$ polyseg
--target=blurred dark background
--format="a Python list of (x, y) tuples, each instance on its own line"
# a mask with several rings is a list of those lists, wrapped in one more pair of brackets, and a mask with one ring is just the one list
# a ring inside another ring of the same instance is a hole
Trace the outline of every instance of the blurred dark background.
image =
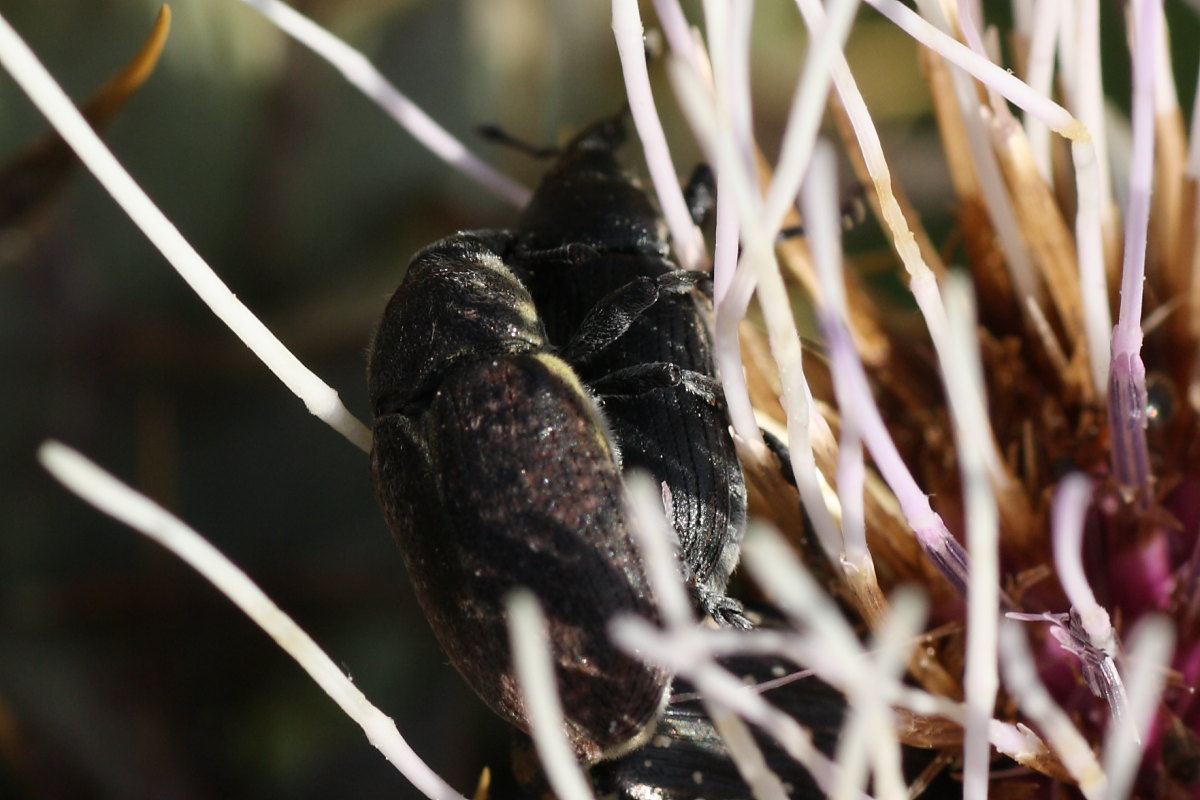
[[(421, 755), (461, 790), (470, 792), (483, 765), (507, 762), (507, 737), (445, 663), (411, 597), (400, 559), (373, 500), (365, 456), (313, 418), (199, 302), (90, 177), (80, 171), (32, 217), (0, 237), (0, 532), (0, 798), (408, 797), (416, 794), (291, 660), (204, 581), (161, 549), (88, 508), (50, 480), (33, 461), (35, 447), (48, 436), (70, 443), (171, 509), (211, 539), (308, 630), (398, 724)], [(159, 70), (111, 126), (105, 139), (137, 178), (234, 291), (365, 420), (364, 352), (373, 325), (412, 251), (459, 228), (502, 225), (513, 213), (431, 156), (318, 60), (235, 0), (180, 0)], [(558, 126), (622, 102), (613, 58), (601, 37), (579, 35), (591, 21), (583, 8), (554, 21), (526, 2), (307, 2), (302, 9), (364, 49), (416, 101), (474, 147), (473, 126), (495, 120), (536, 141), (553, 138)], [(143, 0), (1, 1), (0, 9), (77, 100), (82, 100), (133, 54), (153, 23), (158, 4)], [(45, 134), (43, 121), (7, 77), (0, 78), (0, 161)], [(575, 74), (543, 69), (551, 21), (565, 32), (556, 46), (576, 51)], [(486, 157), (532, 179), (540, 166), (483, 144)], [(560, 83), (605, 77), (577, 97)]]
[[(78, 170), (50, 200), (0, 235), (0, 539), (0, 798), (272, 798), (417, 796), (298, 668), (210, 586), (162, 550), (82, 504), (46, 476), (33, 459), (37, 444), (51, 436), (72, 445), (177, 513), (240, 565), (346, 669), (432, 766), (462, 791), (470, 792), (483, 765), (504, 768), (509, 738), (445, 663), (412, 599), (398, 554), (374, 503), (365, 456), (313, 418), (199, 302), (90, 177)], [(515, 213), (431, 156), (324, 64), (235, 0), (175, 0), (173, 28), (158, 70), (105, 134), (112, 149), (234, 291), (365, 420), (364, 352), (372, 328), (412, 251), (457, 229), (504, 226)], [(295, 5), (359, 47), (420, 105), (494, 164), (532, 184), (543, 165), (479, 140), (472, 131), (481, 123), (498, 123), (525, 140), (548, 143), (621, 105), (623, 94), (606, 3), (564, 0), (306, 0)], [(158, 5), (150, 0), (0, 0), (0, 9), (77, 100), (84, 99), (131, 56), (151, 27)], [(904, 184), (921, 206), (946, 213), (947, 194), (911, 44), (871, 14), (861, 20), (849, 51)], [(756, 22), (756, 122), (768, 149), (778, 135), (804, 51), (801, 25), (791, 4), (761, 4)], [(45, 123), (7, 76), (0, 76), (0, 165), (47, 132)], [(697, 157), (681, 135), (675, 163), (686, 174)], [(669, 124), (678, 120), (660, 92)]]

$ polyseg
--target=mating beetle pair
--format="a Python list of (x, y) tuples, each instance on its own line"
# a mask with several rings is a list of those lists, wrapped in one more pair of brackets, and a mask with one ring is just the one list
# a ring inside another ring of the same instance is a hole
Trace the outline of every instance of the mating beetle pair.
[(745, 490), (712, 360), (704, 277), (669, 262), (660, 219), (648, 197), (620, 170), (615, 154), (624, 134), (620, 119), (607, 119), (587, 129), (566, 147), (514, 230), (459, 233), (417, 254), (385, 313), (371, 350), (368, 382), (376, 419), (372, 467), (378, 496), (402, 551), (418, 600), (450, 659), (487, 704), (519, 727), (527, 727), (511, 664), (503, 611), (504, 597), (516, 586), (529, 587), (545, 606), (569, 736), (580, 758), (590, 763), (635, 746), (651, 731), (671, 677), (622, 654), (607, 639), (607, 622), (623, 612), (658, 617), (623, 506), (621, 469), (643, 467), (665, 488), (688, 580), (702, 609), (723, 621), (740, 621), (737, 604), (725, 599), (725, 584), (736, 563), (745, 514)]

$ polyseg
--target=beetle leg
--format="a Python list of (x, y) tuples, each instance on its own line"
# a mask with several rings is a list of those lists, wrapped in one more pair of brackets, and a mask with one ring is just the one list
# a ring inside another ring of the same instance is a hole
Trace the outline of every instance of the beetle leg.
[(666, 362), (645, 363), (615, 371), (590, 383), (590, 387), (600, 398), (630, 397), (661, 389), (682, 388), (713, 405), (723, 396), (720, 382), (713, 377)]
[(707, 295), (711, 294), (711, 279), (707, 274), (692, 270), (674, 270), (653, 278), (640, 277), (614, 290), (597, 302), (580, 324), (578, 331), (560, 354), (565, 360), (574, 365), (582, 364), (624, 335), (635, 321), (664, 295), (684, 294), (695, 289)]
[(752, 630), (755, 626), (745, 614), (745, 609), (742, 603), (720, 592), (714, 592), (693, 584), (693, 589), (700, 608), (721, 627), (743, 630)]

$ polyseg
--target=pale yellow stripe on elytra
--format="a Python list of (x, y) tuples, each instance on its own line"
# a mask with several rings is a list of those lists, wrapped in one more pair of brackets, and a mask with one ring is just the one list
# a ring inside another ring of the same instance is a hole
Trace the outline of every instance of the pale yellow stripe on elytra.
[(534, 356), (553, 375), (580, 395), (594, 438), (608, 457), (615, 458), (612, 448), (612, 443), (607, 424), (587, 389), (583, 386), (573, 369), (565, 362), (556, 356), (546, 353), (539, 353)]
[(531, 298), (521, 300), (514, 309), (519, 315), (523, 324), (530, 329), (537, 329), (540, 325), (540, 319), (537, 311)]

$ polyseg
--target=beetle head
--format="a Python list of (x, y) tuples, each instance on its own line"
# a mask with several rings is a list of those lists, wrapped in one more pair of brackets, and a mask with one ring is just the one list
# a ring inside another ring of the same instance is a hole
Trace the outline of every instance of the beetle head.
[(623, 114), (600, 121), (585, 129), (564, 148), (553, 168), (546, 174), (522, 216), (520, 226), (525, 244), (532, 250), (552, 250), (572, 244), (583, 244), (607, 251), (651, 252), (663, 256), (667, 251), (666, 237), (659, 214), (649, 197), (620, 166), (616, 152), (626, 138)]

